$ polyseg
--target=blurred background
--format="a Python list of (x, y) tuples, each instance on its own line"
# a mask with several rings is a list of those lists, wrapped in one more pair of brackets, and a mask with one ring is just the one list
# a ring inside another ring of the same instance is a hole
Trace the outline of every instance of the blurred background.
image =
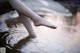
[(65, 1), (61, 0), (63, 1), (59, 0), (21, 0), (21, 1), (36, 13), (43, 18), (47, 19), (49, 21), (58, 27), (57, 28), (57, 29), (54, 30), (44, 26), (35, 27), (32, 21), (32, 25), (36, 34), (37, 34), (37, 38), (34, 39), (29, 41), (25, 39), (28, 35), (28, 33), (23, 24), (18, 21), (18, 16), (19, 16), (17, 12), (16, 11), (12, 11), (8, 13), (1, 15), (0, 16), (0, 34), (1, 38), (0, 36), (1, 41), (0, 39), (1, 44), (0, 47), (6, 47), (7, 51), (7, 53), (15, 53), (13, 52), (18, 53), (80, 53), (80, 37), (79, 39), (80, 35), (80, 30), (79, 32), (80, 26), (80, 6), (79, 1), (69, 1), (63, 0)]

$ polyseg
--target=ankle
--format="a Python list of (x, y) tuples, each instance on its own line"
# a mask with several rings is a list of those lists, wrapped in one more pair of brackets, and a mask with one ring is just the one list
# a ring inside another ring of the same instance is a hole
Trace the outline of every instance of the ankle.
[(28, 34), (31, 35), (37, 36), (35, 35), (37, 34), (32, 33)]
[(38, 18), (40, 19), (35, 20), (34, 23), (38, 23), (42, 20), (44, 19), (42, 18)]
[(30, 33), (28, 37), (32, 38), (36, 38), (36, 35), (32, 35)]

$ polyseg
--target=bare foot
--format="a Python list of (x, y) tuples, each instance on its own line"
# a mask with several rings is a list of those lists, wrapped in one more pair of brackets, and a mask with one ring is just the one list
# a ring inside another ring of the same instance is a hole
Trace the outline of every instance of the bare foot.
[(36, 38), (36, 35), (29, 35), (29, 36), (25, 38), (28, 39)]
[(44, 26), (55, 29), (58, 28), (56, 26), (52, 25), (53, 24), (49, 22), (43, 18), (42, 19), (36, 22), (34, 22), (34, 25), (37, 26), (42, 26), (40, 25)]

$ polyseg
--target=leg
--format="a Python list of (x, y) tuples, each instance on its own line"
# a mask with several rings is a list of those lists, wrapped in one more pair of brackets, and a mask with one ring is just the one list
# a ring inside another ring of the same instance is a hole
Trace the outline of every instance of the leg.
[(32, 19), (35, 23), (38, 23), (34, 25), (40, 26), (38, 25), (41, 25), (45, 26), (55, 29), (56, 28), (53, 24), (47, 21), (46, 19), (42, 18), (35, 13), (30, 9), (23, 3), (19, 0), (8, 0), (12, 7), (19, 12), (27, 16)]
[(35, 38), (36, 36), (36, 35), (31, 25), (30, 19), (25, 16), (26, 15), (20, 14), (18, 15), (20, 15), (18, 19), (19, 19), (20, 22), (22, 22), (28, 31), (29, 35), (28, 38)]

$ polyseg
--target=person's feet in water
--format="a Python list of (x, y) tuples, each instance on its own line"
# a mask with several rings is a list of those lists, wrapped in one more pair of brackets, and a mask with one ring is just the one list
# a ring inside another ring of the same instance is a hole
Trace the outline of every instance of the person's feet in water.
[(43, 18), (42, 19), (36, 22), (35, 20), (34, 25), (37, 26), (42, 26), (40, 25), (44, 26), (54, 29), (58, 28), (55, 26), (54, 25)]

